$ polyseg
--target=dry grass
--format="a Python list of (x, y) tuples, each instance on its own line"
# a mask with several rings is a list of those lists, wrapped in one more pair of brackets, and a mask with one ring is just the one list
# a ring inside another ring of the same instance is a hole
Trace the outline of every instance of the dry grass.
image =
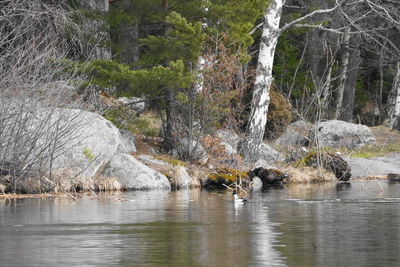
[(17, 194), (10, 193), (6, 194), (0, 194), (0, 199), (15, 199), (34, 198), (40, 198), (57, 197), (65, 197), (65, 195), (63, 194), (52, 194), (48, 193), (38, 194)]
[(331, 172), (327, 171), (323, 169), (317, 169), (310, 167), (297, 167), (289, 166), (284, 169), (284, 172), (288, 174), (290, 178), (288, 182), (288, 184), (298, 184), (319, 183), (334, 182), (338, 180), (336, 179), (335, 175)]
[(358, 177), (360, 176), (354, 177), (352, 177), (351, 181), (361, 181), (378, 180), (386, 180), (386, 181), (388, 180), (388, 176), (386, 175), (367, 175), (369, 176), (364, 176)]
[(84, 178), (77, 175), (72, 171), (67, 169), (60, 169), (53, 173), (53, 187), (51, 191), (57, 193), (67, 192), (88, 191), (118, 191), (123, 190), (122, 185), (113, 177), (106, 177), (101, 175), (97, 175), (89, 179)]

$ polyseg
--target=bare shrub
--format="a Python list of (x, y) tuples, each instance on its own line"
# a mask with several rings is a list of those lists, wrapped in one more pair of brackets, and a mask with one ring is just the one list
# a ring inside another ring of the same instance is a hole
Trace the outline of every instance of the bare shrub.
[[(67, 58), (75, 48), (73, 44), (80, 43), (69, 33), (80, 30), (79, 26), (72, 21), (67, 1), (14, 0), (0, 2), (1, 13), (0, 20), (0, 171), (0, 182), (6, 185), (9, 191), (33, 192), (48, 191), (54, 188), (54, 184), (51, 170), (53, 160), (68, 149), (81, 138), (77, 132), (81, 120), (80, 113), (63, 113), (59, 107), (66, 108), (76, 108), (83, 107), (82, 95), (76, 90), (81, 80), (74, 72), (66, 72), (63, 60)], [(91, 95), (85, 95), (86, 100)]]

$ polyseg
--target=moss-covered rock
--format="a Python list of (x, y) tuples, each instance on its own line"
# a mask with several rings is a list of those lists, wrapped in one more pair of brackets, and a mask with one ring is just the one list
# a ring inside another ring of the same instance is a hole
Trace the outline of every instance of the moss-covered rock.
[(257, 168), (249, 172), (249, 177), (253, 178), (254, 177), (258, 177), (262, 180), (263, 187), (272, 186), (280, 186), (285, 183), (286, 183), (289, 178), (290, 177), (281, 171), (276, 169), (267, 169), (260, 167)]
[(250, 181), (249, 179), (249, 175), (245, 172), (239, 170), (227, 168), (222, 168), (217, 171), (217, 172), (209, 174), (207, 179), (203, 185), (204, 188), (209, 189), (221, 189), (225, 188), (224, 184), (228, 186), (234, 183), (238, 183), (241, 181), (243, 185), (247, 186), (248, 185)]
[(310, 166), (316, 168), (319, 166), (321, 166), (326, 169), (333, 172), (338, 180), (344, 181), (348, 181), (351, 176), (351, 168), (347, 162), (340, 156), (336, 154), (332, 153), (327, 153), (323, 152), (323, 153), (312, 152), (307, 154), (303, 159), (298, 162), (297, 166)]

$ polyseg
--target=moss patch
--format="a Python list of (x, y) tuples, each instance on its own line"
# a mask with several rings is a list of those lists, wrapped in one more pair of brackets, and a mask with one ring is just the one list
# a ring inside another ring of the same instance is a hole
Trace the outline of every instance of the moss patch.
[(245, 172), (239, 170), (228, 168), (221, 168), (223, 169), (219, 169), (216, 173), (208, 174), (208, 178), (203, 186), (205, 188), (209, 189), (222, 188), (220, 189), (225, 188), (224, 185), (229, 185), (239, 181), (242, 180), (242, 182), (247, 183), (249, 180), (249, 175)]
[(154, 156), (154, 158), (155, 158), (162, 161), (172, 165), (175, 166), (185, 166), (188, 165), (184, 162), (180, 160), (173, 158), (169, 158), (161, 156)]

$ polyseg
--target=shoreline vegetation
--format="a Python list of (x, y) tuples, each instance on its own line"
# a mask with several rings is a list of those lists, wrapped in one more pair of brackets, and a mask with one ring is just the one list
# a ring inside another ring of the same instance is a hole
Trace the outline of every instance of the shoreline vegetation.
[[(51, 198), (62, 198), (69, 199), (73, 201), (77, 200), (83, 197), (88, 197), (92, 199), (96, 199), (105, 195), (108, 196), (116, 196), (119, 201), (127, 201), (123, 196), (119, 195), (121, 193), (135, 191), (133, 190), (119, 190), (117, 191), (90, 191), (70, 192), (48, 193), (23, 194), (19, 193), (4, 193), (0, 192), (0, 200), (32, 199)], [(332, 184), (332, 185), (343, 182), (333, 181), (335, 182), (313, 183), (306, 183), (287, 184), (286, 187), (290, 190), (301, 190), (305, 188), (309, 188), (314, 186), (318, 186)], [(364, 177), (360, 177), (350, 180), (353, 182), (381, 182), (383, 181), (388, 182), (388, 175), (375, 175), (373, 176)], [(190, 189), (184, 189), (187, 190), (206, 190), (199, 188), (192, 188)], [(343, 183), (349, 183), (348, 181)], [(176, 189), (171, 191), (177, 191)]]
[(351, 181), (360, 177), (384, 179), (384, 175), (393, 172), (396, 181), (400, 148), (400, 62), (399, 45), (400, 6), (387, 1), (373, 6), (361, 2), (331, 1), (311, 4), (306, 1), (288, 5), (276, 0), (235, 0), (211, 1), (189, 0), (176, 5), (169, 1), (66, 1), (22, 0), (1, 2), (0, 50), (0, 195), (7, 193), (65, 195), (72, 199), (82, 191), (95, 196), (96, 192), (132, 190), (177, 190), (189, 188), (219, 189), (237, 185), (248, 191), (273, 186), (295, 186), (299, 184)]
[[(116, 124), (130, 134), (134, 148), (127, 156), (162, 174), (167, 178), (172, 190), (179, 190), (183, 188), (199, 188), (209, 190), (222, 190), (227, 185), (243, 184), (246, 191), (253, 191), (253, 177), (258, 176), (262, 181), (261, 187), (278, 186), (294, 186), (304, 184), (333, 183), (341, 180), (348, 181), (388, 180), (387, 175), (371, 173), (363, 175), (358, 174), (344, 178), (346, 172), (352, 173), (348, 163), (342, 158), (365, 159), (383, 157), (390, 158), (392, 153), (399, 152), (400, 134), (384, 126), (370, 128), (376, 139), (376, 143), (372, 145), (365, 145), (355, 149), (343, 147), (334, 148), (326, 147), (291, 145), (282, 147), (278, 141), (266, 143), (271, 149), (255, 163), (246, 162), (239, 153), (228, 154), (226, 145), (229, 139), (240, 139), (234, 132), (221, 129), (215, 134), (205, 136), (198, 145), (204, 150), (199, 160), (180, 160), (176, 156), (162, 152), (162, 138), (147, 134), (151, 132), (159, 132), (162, 126), (152, 110), (144, 112), (140, 117), (133, 116), (126, 118), (124, 114), (122, 125), (120, 114), (106, 116), (111, 122)], [(104, 176), (104, 170), (110, 167), (107, 159), (91, 178), (82, 177), (74, 171), (67, 169), (52, 170), (51, 178), (32, 179), (27, 182), (28, 191), (16, 194), (7, 188), (7, 181), (11, 181), (10, 175), (0, 175), (0, 198), (13, 198), (36, 197), (32, 191), (43, 197), (64, 196), (74, 199), (77, 194), (88, 193), (94, 196), (99, 192), (128, 191), (133, 190), (123, 184), (118, 178), (111, 175)], [(85, 146), (81, 152), (89, 167), (97, 159), (98, 155)], [(264, 169), (265, 175), (249, 175), (261, 165)], [(117, 99), (112, 99), (114, 106), (121, 107)], [(277, 157), (272, 159), (267, 157), (277, 152)], [(182, 182), (182, 174), (187, 181)], [(372, 166), (360, 166), (367, 169)], [(274, 184), (275, 180), (280, 183)], [(234, 148), (236, 140), (232, 145)]]
[[(168, 178), (172, 190), (179, 190), (183, 188), (197, 188), (209, 190), (222, 190), (227, 185), (235, 185), (235, 183), (243, 183), (246, 191), (252, 191), (253, 179), (249, 175), (255, 168), (257, 164), (250, 164), (245, 162), (239, 154), (228, 156), (222, 144), (222, 139), (209, 136), (203, 139), (201, 143), (204, 147), (207, 159), (205, 163), (200, 160), (194, 161), (182, 161), (171, 155), (160, 152), (161, 138), (144, 135), (149, 132), (147, 128), (150, 124), (153, 132), (160, 131), (161, 124), (156, 118), (153, 111), (148, 111), (141, 115), (139, 124), (136, 117), (126, 122), (131, 126), (130, 130), (135, 136), (135, 150), (130, 155), (149, 167), (163, 174)], [(342, 179), (334, 173), (337, 166), (330, 167), (324, 165), (323, 161), (318, 165), (316, 155), (328, 156), (328, 161), (334, 161), (331, 156), (339, 158), (346, 164), (339, 155), (357, 158), (384, 157), (390, 157), (391, 153), (396, 153), (400, 139), (400, 134), (383, 126), (371, 128), (377, 140), (377, 144), (364, 146), (357, 149), (350, 149), (342, 147), (336, 148), (323, 147), (317, 151), (317, 147), (308, 146), (307, 148), (297, 146), (282, 148), (272, 142), (268, 143), (279, 150), (286, 158), (293, 157), (290, 162), (276, 161), (272, 164), (261, 163), (269, 173), (263, 181), (263, 186), (275, 186), (274, 179), (285, 176), (289, 177), (282, 183), (277, 183), (278, 186), (292, 186), (308, 184), (335, 183)], [(30, 182), (30, 188), (38, 194), (32, 194), (25, 192), (17, 194), (9, 192), (5, 193), (7, 188), (4, 183), (8, 176), (2, 176), (0, 182), (0, 198), (20, 198), (53, 197), (63, 196), (73, 199), (82, 194), (91, 194), (95, 197), (98, 192), (130, 191), (130, 189), (123, 186), (116, 178), (96, 175), (89, 179), (83, 178), (68, 170), (63, 170), (52, 173), (52, 180), (47, 179), (52, 185), (50, 191), (48, 185), (40, 184), (40, 180)], [(387, 175), (353, 175), (349, 181), (388, 180)], [(183, 187), (175, 176), (179, 176), (182, 168), (191, 181), (189, 186)], [(91, 163), (97, 156), (85, 147), (82, 153)], [(114, 116), (109, 118), (112, 122), (118, 120)], [(295, 157), (291, 154), (294, 150), (298, 151)], [(364, 166), (365, 170), (371, 166)], [(228, 167), (233, 163), (233, 167)]]

